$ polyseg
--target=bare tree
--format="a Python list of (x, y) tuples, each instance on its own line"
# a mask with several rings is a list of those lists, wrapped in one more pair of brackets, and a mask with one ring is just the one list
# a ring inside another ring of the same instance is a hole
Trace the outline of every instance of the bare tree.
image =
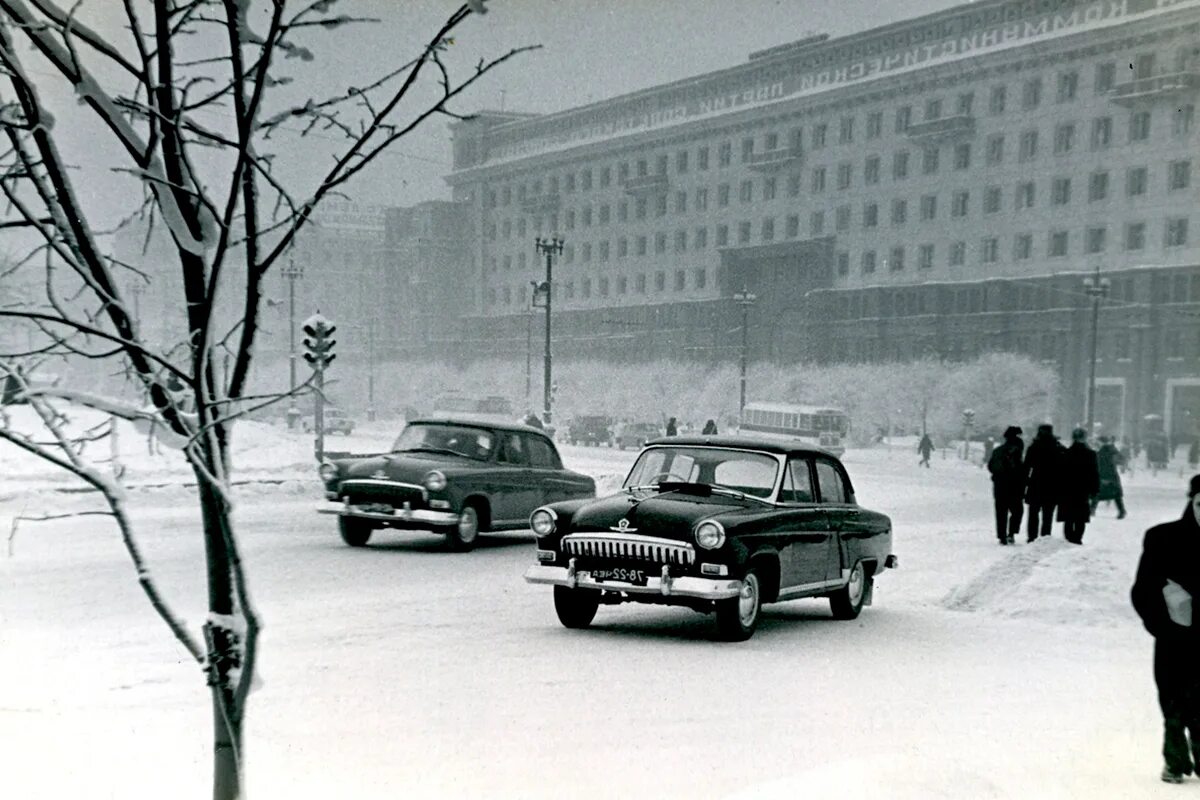
[[(120, 14), (119, 36), (105, 35), (75, 5), (65, 10), (50, 0), (0, 0), (0, 152), (0, 187), (4, 200), (0, 231), (33, 241), (6, 271), (39, 270), (40, 298), (0, 305), (0, 324), (32, 327), (37, 336), (15, 337), (0, 355), (0, 379), (14, 381), (43, 426), (36, 436), (11, 424), (11, 414), (0, 415), (0, 438), (73, 473), (102, 493), (149, 601), (183, 648), (201, 667), (211, 693), (215, 748), (213, 797), (223, 800), (241, 795), (243, 721), (254, 672), (259, 626), (232, 519), (230, 444), (236, 414), (278, 398), (247, 396), (264, 280), (320, 204), (373, 164), (379, 155), (436, 114), (461, 119), (450, 103), (489, 72), (527, 47), (464, 66), (452, 56), (456, 32), (467, 18), (484, 10), (479, 0), (451, 12), (411, 60), (386, 65), (377, 78), (327, 98), (303, 97), (303, 73), (315, 68), (306, 38), (367, 20), (334, 13), (332, 0), (252, 2), (248, 0), (133, 0), (99, 4), (104, 15)], [(200, 631), (192, 631), (173, 611), (141, 555), (119, 474), (90, 461), (84, 447), (105, 431), (78, 431), (67, 424), (67, 409), (77, 403), (155, 428), (181, 446), (197, 482), (207, 580), (208, 616)], [(153, 265), (158, 276), (174, 271), (180, 280), (180, 329), (189, 333), (175, 345), (151, 344), (144, 339), (126, 293), (131, 281), (153, 280), (107, 253), (102, 218), (76, 185), (93, 155), (62, 135), (54, 119), (64, 96), (73, 98), (72, 125), (116, 144), (120, 161), (110, 166), (136, 187), (127, 217), (166, 231), (172, 243), (166, 262)], [(112, 364), (110, 371), (127, 375), (145, 404), (69, 386), (45, 386), (27, 379), (41, 360), (60, 356)], [(329, 165), (303, 197), (276, 174), (275, 157), (287, 149), (285, 129), (302, 135), (317, 131), (338, 141)], [(227, 357), (232, 368), (217, 370)]]

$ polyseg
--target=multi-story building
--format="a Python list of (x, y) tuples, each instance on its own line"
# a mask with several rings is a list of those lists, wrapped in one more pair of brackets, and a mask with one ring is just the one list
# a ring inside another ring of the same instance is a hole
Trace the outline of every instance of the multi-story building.
[(533, 238), (557, 233), (565, 242), (553, 279), (557, 354), (728, 359), (736, 350), (743, 309), (734, 296), (746, 289), (758, 299), (748, 315), (752, 353), (784, 362), (903, 359), (925, 354), (957, 359), (993, 350), (1019, 351), (1055, 366), (1064, 381), (1062, 422), (1084, 419), (1091, 358), (1091, 276), (1109, 282), (1098, 316), (1096, 417), (1111, 432), (1133, 436), (1145, 414), (1161, 414), (1176, 435), (1191, 435), (1200, 411), (1200, 218), (1197, 212), (1195, 104), (1200, 85), (1200, 1), (1180, 0), (986, 0), (841, 38), (818, 36), (751, 54), (746, 64), (542, 116), (485, 113), (454, 126), (453, 196), (468, 206), (475, 237), (473, 310), (464, 339), (475, 353), (520, 349), (532, 282), (545, 277)]

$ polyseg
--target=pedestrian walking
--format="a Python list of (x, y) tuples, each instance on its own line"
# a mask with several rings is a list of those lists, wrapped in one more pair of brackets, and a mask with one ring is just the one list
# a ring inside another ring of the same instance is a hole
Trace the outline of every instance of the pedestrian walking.
[(1169, 783), (1180, 783), (1200, 765), (1200, 636), (1193, 620), (1193, 599), (1200, 591), (1200, 473), (1190, 479), (1187, 505), (1181, 519), (1152, 527), (1145, 534), (1143, 549), (1131, 594), (1131, 600), (1146, 629), (1155, 638), (1153, 670), (1163, 722), (1163, 768), (1160, 779)]
[(1099, 491), (1099, 478), (1096, 454), (1087, 444), (1087, 431), (1083, 428), (1075, 428), (1072, 432), (1072, 443), (1063, 456), (1061, 490), (1058, 509), (1058, 520), (1064, 523), (1064, 538), (1070, 543), (1081, 545), (1086, 525), (1090, 519), (1091, 499)]
[(718, 429), (714, 419), (709, 418), (706, 422), (702, 431), (702, 435), (715, 435), (718, 433)]
[(988, 469), (992, 476), (997, 538), (1001, 545), (1013, 544), (1015, 535), (1020, 529), (1023, 510), (1022, 499), (1024, 491), (1025, 475), (1023, 463), (1024, 445), (1021, 438), (1022, 428), (1010, 425), (1004, 432), (1002, 445), (995, 448), (988, 462)]
[(934, 449), (934, 446), (928, 433), (923, 433), (917, 447), (917, 451), (921, 457), (919, 465), (927, 468), (931, 468), (930, 461), (930, 456)]
[(665, 431), (666, 436), (670, 437), (678, 435), (678, 426), (676, 417), (672, 416), (668, 420)]
[(1118, 520), (1126, 517), (1126, 510), (1123, 500), (1123, 489), (1119, 473), (1124, 457), (1116, 447), (1111, 437), (1104, 436), (1100, 438), (1101, 445), (1096, 454), (1097, 460), (1099, 483), (1099, 489), (1092, 501), (1090, 512), (1094, 515), (1099, 502), (1114, 502), (1118, 511)]
[(1028, 506), (1027, 541), (1032, 542), (1040, 537), (1047, 537), (1051, 535), (1060, 488), (1059, 484), (1065, 448), (1054, 434), (1052, 424), (1040, 424), (1025, 455), (1024, 464), (1026, 475), (1026, 486), (1025, 501)]

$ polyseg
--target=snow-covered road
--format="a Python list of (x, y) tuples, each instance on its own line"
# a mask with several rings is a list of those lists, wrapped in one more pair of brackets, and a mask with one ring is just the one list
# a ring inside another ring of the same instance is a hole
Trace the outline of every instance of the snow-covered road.
[[(495, 535), (470, 555), (443, 552), (437, 537), (379, 533), (366, 550), (343, 547), (328, 518), (317, 517), (315, 480), (242, 488), (239, 519), (254, 596), (264, 621), (259, 690), (252, 696), (247, 729), (248, 793), (256, 798), (533, 797), (1006, 797), (1087, 798), (1176, 796), (1181, 789), (1159, 785), (1159, 724), (1149, 666), (1151, 646), (1126, 601), (1143, 529), (1183, 510), (1183, 482), (1177, 475), (1135, 476), (1127, 493), (1131, 516), (1120, 521), (1105, 507), (1078, 549), (1055, 539), (1000, 549), (991, 534), (990, 490), (984, 470), (950, 459), (918, 471), (909, 452), (850, 451), (845, 459), (863, 504), (892, 515), (901, 568), (879, 579), (874, 604), (855, 622), (833, 622), (823, 601), (800, 601), (769, 607), (754, 639), (735, 646), (711, 641), (710, 619), (686, 610), (637, 606), (605, 607), (590, 631), (565, 631), (555, 620), (548, 590), (520, 580), (533, 555), (529, 534)], [(208, 797), (210, 721), (202, 677), (149, 609), (114, 533), (106, 522), (85, 518), (23, 526), (0, 565), (0, 737), (4, 744), (4, 794), (13, 797)], [(203, 619), (203, 580), (196, 517), (187, 488), (134, 492), (134, 509), (154, 574), (193, 626)], [(567, 464), (609, 481), (622, 474), (633, 452), (564, 447)], [(91, 507), (96, 500), (86, 495), (40, 494), (63, 509)], [(21, 493), (0, 501), (0, 529), (31, 498)]]

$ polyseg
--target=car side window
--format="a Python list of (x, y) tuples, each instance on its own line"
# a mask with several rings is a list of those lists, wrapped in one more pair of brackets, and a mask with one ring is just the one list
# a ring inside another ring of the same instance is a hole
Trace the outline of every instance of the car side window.
[(789, 460), (782, 490), (780, 496), (780, 501), (787, 503), (809, 503), (814, 501), (814, 495), (809, 460), (793, 458)]
[(551, 444), (541, 437), (533, 435), (525, 435), (523, 436), (532, 466), (549, 469), (561, 469), (561, 463)]
[(527, 465), (529, 462), (522, 438), (518, 433), (511, 432), (501, 434), (501, 444), (497, 460), (502, 463), (518, 465)]
[(829, 461), (817, 460), (816, 465), (817, 480), (820, 491), (821, 501), (827, 503), (847, 503), (844, 486), (839, 472)]

